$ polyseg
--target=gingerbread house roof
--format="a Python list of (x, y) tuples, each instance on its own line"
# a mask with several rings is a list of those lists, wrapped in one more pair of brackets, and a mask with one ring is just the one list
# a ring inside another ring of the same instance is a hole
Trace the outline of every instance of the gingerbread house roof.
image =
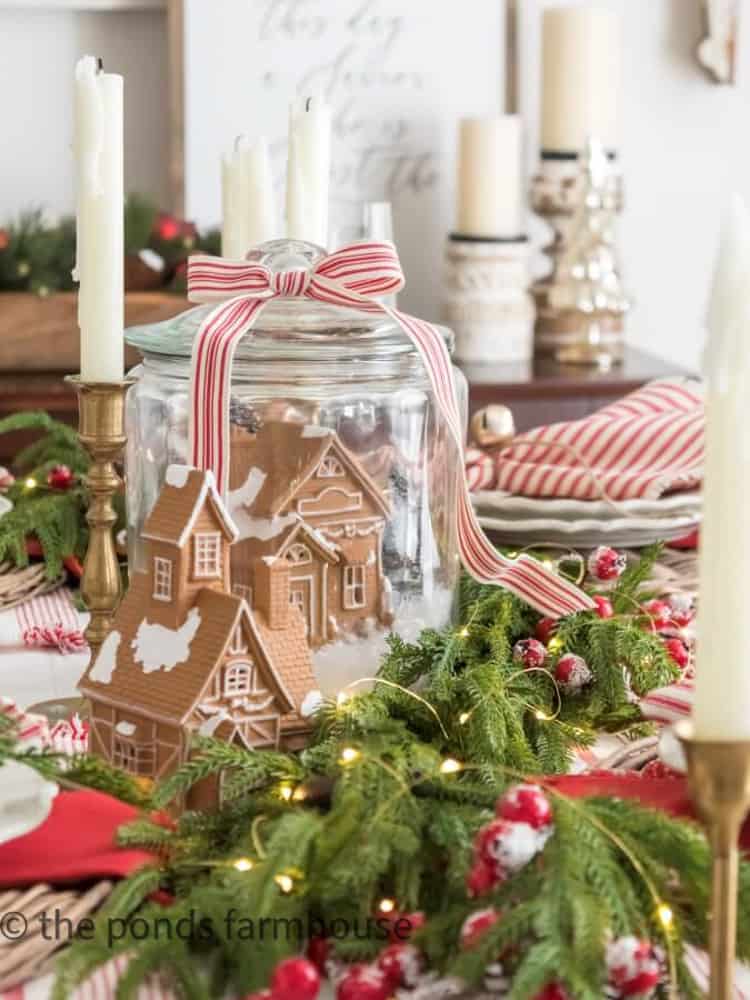
[(171, 629), (148, 621), (147, 612), (150, 598), (147, 575), (135, 573), (130, 588), (116, 615), (112, 630), (78, 685), (83, 694), (100, 701), (128, 707), (140, 714), (163, 721), (184, 724), (198, 705), (241, 619), (265, 662), (265, 673), (274, 688), (281, 712), (299, 711), (303, 698), (317, 686), (313, 677), (302, 617), (295, 609), (290, 609), (291, 628), (275, 633), (266, 627), (260, 615), (251, 613), (243, 599), (236, 596), (203, 588), (178, 629)]
[[(302, 485), (315, 471), (326, 454), (332, 452), (369, 495), (385, 517), (389, 514), (389, 504), (383, 492), (358, 461), (343, 445), (335, 431), (321, 426), (279, 421), (265, 423), (259, 434), (251, 434), (245, 431), (234, 431), (231, 447), (233, 455), (232, 471), (242, 469), (245, 477), (241, 482), (238, 475), (230, 476), (230, 504), (233, 509), (241, 505), (252, 517), (275, 518), (281, 513)], [(263, 470), (273, 470), (273, 475), (269, 475)]]
[(240, 536), (237, 528), (218, 494), (213, 473), (183, 465), (170, 465), (167, 470), (165, 481), (159, 496), (144, 526), (143, 537), (170, 543), (181, 547), (185, 544), (195, 521), (206, 502), (211, 506), (229, 542), (233, 542)]

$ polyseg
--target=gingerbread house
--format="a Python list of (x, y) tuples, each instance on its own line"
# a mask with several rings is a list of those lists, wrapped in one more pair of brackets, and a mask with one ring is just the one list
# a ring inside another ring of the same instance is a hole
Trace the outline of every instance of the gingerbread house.
[[(256, 574), (252, 609), (243, 597), (230, 593), (230, 548), (239, 534), (216, 490), (212, 473), (171, 465), (161, 493), (142, 532), (148, 547), (147, 570), (133, 575), (129, 589), (116, 614), (111, 631), (78, 686), (91, 703), (90, 748), (131, 773), (151, 778), (162, 777), (186, 761), (194, 750), (196, 736), (212, 736), (252, 749), (301, 746), (310, 727), (304, 716), (305, 706), (318, 700), (302, 611), (290, 601), (286, 566), (266, 566)], [(219, 783), (198, 786), (189, 805), (205, 805), (217, 795)]]
[(270, 576), (276, 588), (287, 587), (288, 600), (304, 617), (309, 643), (314, 649), (349, 632), (367, 632), (377, 625), (389, 625), (392, 621), (391, 591), (382, 566), (382, 538), (391, 507), (385, 493), (333, 431), (319, 425), (270, 420), (254, 431), (235, 426), (232, 431), (229, 506), (240, 535), (232, 550), (232, 581), (250, 597), (264, 589)]

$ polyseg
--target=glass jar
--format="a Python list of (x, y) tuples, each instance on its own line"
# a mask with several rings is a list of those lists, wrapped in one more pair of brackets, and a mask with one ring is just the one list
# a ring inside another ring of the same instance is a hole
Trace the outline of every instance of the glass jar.
[[(260, 561), (282, 557), (290, 563), (289, 601), (305, 616), (316, 674), (325, 695), (376, 671), (391, 628), (410, 641), (425, 627), (443, 628), (451, 619), (460, 569), (456, 532), (455, 487), (463, 471), (440, 415), (422, 361), (406, 334), (390, 318), (339, 308), (302, 298), (278, 298), (270, 302), (237, 348), (232, 371), (229, 492), (225, 500), (241, 534), (232, 551), (232, 586), (252, 603), (254, 576)], [(142, 529), (172, 463), (189, 463), (188, 438), (190, 355), (197, 330), (214, 305), (196, 307), (168, 321), (126, 330), (126, 341), (143, 352), (143, 361), (131, 374), (138, 378), (128, 397), (126, 463), (130, 567), (143, 570)], [(260, 248), (257, 258), (272, 270), (309, 267), (323, 252), (309, 244), (275, 241)], [(459, 406), (466, 417), (467, 391), (463, 374), (454, 369)]]

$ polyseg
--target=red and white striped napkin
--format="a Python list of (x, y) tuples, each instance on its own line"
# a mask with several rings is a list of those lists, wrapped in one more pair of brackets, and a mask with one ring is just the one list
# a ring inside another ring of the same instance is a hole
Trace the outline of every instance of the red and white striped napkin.
[(697, 383), (686, 379), (674, 378), (654, 381), (617, 402), (581, 420), (542, 426), (518, 436), (513, 443), (494, 456), (494, 478), (489, 476), (487, 459), (476, 448), (467, 453), (467, 475), (471, 489), (497, 489), (524, 496), (567, 498), (590, 500), (606, 497), (616, 500), (657, 498), (667, 491), (694, 487), (701, 483), (703, 473), (705, 420), (703, 400)]
[(639, 705), (644, 717), (654, 722), (669, 724), (691, 716), (693, 707), (694, 685), (692, 679), (686, 679), (648, 693), (640, 700)]

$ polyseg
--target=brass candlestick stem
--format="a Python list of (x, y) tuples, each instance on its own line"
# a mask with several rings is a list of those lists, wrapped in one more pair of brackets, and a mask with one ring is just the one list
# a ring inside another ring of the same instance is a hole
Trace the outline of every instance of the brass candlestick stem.
[(750, 741), (705, 741), (694, 738), (691, 723), (679, 723), (676, 728), (688, 761), (688, 780), (694, 803), (707, 829), (713, 855), (712, 890), (710, 918), (710, 1000), (730, 1000), (734, 995), (733, 985), (735, 956), (739, 854), (737, 845), (741, 827), (750, 807)]
[(85, 635), (94, 656), (109, 632), (112, 617), (121, 598), (121, 577), (112, 530), (117, 520), (112, 501), (121, 481), (113, 464), (122, 451), (126, 441), (124, 426), (124, 405), (126, 391), (134, 381), (127, 379), (111, 383), (86, 382), (78, 376), (68, 376), (67, 381), (73, 385), (78, 395), (79, 411), (79, 438), (93, 459), (85, 481), (91, 497), (86, 517), (90, 531), (81, 584), (82, 597), (91, 616)]

